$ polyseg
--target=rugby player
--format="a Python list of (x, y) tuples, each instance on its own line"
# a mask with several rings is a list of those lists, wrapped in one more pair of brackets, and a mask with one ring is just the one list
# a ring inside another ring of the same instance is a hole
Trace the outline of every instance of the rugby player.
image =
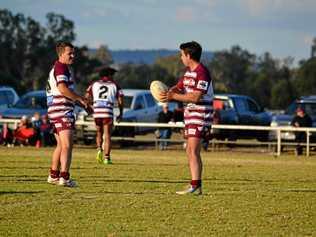
[(50, 72), (46, 90), (47, 95), (48, 113), (49, 120), (53, 124), (57, 145), (53, 153), (52, 158), (50, 171), (47, 182), (53, 184), (57, 184), (63, 186), (72, 187), (76, 186), (76, 182), (69, 178), (71, 177), (69, 172), (72, 159), (73, 137), (74, 123), (75, 125), (74, 109), (75, 103), (78, 103), (85, 108), (88, 108), (88, 100), (74, 92), (74, 77), (70, 68), (70, 66), (74, 61), (74, 46), (68, 42), (61, 42), (56, 45), (56, 51), (58, 56), (58, 60), (54, 64)]
[(194, 41), (190, 42), (180, 44), (181, 59), (182, 63), (187, 67), (186, 71), (182, 77), (175, 86), (171, 87), (169, 91), (162, 94), (164, 101), (170, 101), (174, 100), (186, 103), (184, 110), (184, 121), (185, 125), (184, 134), (187, 140), (186, 153), (188, 160), (191, 176), (191, 181), (189, 187), (182, 191), (175, 192), (178, 194), (202, 194), (202, 162), (200, 153), (201, 149), (201, 141), (208, 132), (211, 125), (211, 121), (213, 94), (213, 89), (211, 77), (208, 70), (200, 61), (202, 52), (202, 48), (199, 43)]
[[(120, 121), (123, 115), (123, 93), (120, 87), (113, 79), (113, 77), (116, 72), (115, 68), (107, 67), (102, 69), (99, 73), (100, 79), (94, 82), (87, 88), (85, 97), (90, 101), (93, 101), (93, 115), (95, 122), (97, 132), (96, 139), (97, 149), (98, 149), (96, 158), (99, 163), (106, 164), (113, 164), (110, 156), (111, 150), (111, 135), (113, 123), (113, 110), (115, 102), (117, 99), (119, 110), (119, 114), (116, 118), (117, 121)], [(105, 135), (104, 142), (103, 141), (103, 135)]]

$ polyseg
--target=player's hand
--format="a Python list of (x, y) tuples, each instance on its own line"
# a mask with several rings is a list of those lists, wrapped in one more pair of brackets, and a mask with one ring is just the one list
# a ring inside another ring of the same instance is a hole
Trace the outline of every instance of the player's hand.
[(170, 90), (168, 91), (166, 97), (167, 95), (167, 101), (170, 101), (174, 99), (175, 92), (173, 91), (175, 90)]
[(162, 92), (160, 93), (159, 94), (160, 102), (163, 102), (164, 103), (168, 101), (168, 98), (167, 93), (169, 92)]
[(83, 107), (88, 114), (92, 114), (93, 113), (93, 109), (89, 103), (89, 100), (88, 99), (84, 97), (80, 97), (78, 100), (78, 102), (79, 106)]

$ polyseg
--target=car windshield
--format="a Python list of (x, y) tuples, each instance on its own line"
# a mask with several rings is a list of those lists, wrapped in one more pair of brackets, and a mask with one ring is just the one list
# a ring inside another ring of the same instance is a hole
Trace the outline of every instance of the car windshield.
[(124, 108), (129, 109), (131, 108), (131, 105), (133, 100), (133, 96), (124, 96)]
[(293, 113), (294, 115), (297, 108), (298, 107), (299, 107), (303, 108), (308, 115), (311, 115), (316, 116), (316, 103), (292, 103), (288, 108), (286, 111), (286, 114), (292, 115)]
[(47, 107), (46, 100), (47, 99), (41, 96), (24, 96), (16, 103), (14, 107), (16, 108), (23, 109), (46, 109)]

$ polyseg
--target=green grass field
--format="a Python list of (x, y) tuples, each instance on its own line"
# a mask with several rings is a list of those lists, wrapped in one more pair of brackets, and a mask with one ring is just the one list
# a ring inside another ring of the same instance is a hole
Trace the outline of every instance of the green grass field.
[(113, 150), (113, 165), (103, 166), (95, 163), (95, 149), (75, 148), (72, 169), (72, 176), (80, 186), (73, 189), (46, 184), (52, 149), (18, 148), (6, 148), (2, 147), (0, 153), (0, 236), (316, 236), (316, 157), (300, 158), (285, 155), (278, 158), (265, 154), (232, 152), (203, 153), (204, 167), (203, 196), (179, 196), (174, 193), (187, 184), (189, 177), (184, 151), (122, 150)]

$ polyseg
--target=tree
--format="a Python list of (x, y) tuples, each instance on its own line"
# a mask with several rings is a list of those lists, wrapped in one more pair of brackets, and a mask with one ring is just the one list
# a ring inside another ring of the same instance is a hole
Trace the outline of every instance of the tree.
[(298, 69), (297, 74), (295, 80), (295, 85), (298, 91), (299, 96), (300, 95), (305, 95), (316, 94), (316, 59), (315, 57), (308, 60)]
[(227, 50), (215, 52), (212, 60), (208, 66), (211, 68), (212, 73), (215, 85), (215, 92), (240, 93), (244, 93), (247, 91), (249, 78), (251, 75), (256, 57), (252, 54), (238, 46), (233, 46), (228, 52)]
[(112, 55), (111, 54), (107, 46), (105, 45), (101, 45), (97, 50), (95, 56), (95, 58), (99, 61), (104, 65), (109, 65), (113, 63)]

